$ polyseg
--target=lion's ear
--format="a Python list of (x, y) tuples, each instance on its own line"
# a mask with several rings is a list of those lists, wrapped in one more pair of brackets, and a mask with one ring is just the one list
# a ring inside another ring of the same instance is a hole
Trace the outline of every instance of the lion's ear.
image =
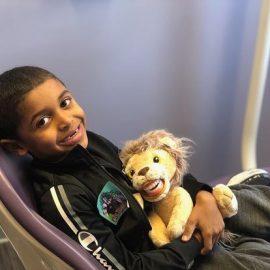
[(176, 142), (172, 139), (169, 137), (164, 137), (160, 139), (161, 142), (166, 145), (170, 147), (171, 148), (176, 148), (177, 146)]

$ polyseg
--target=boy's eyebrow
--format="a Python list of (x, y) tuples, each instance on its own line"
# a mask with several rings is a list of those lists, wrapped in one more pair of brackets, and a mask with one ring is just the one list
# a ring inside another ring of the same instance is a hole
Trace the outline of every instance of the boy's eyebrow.
[[(31, 118), (31, 124), (32, 124), (36, 117), (46, 112), (46, 109), (43, 109), (39, 111), (34, 114)], [(69, 93), (71, 92), (66, 89), (64, 89), (58, 97), (58, 101), (60, 101), (65, 94)]]
[(70, 93), (70, 91), (66, 89), (65, 88), (59, 96), (58, 98), (59, 102), (66, 93)]

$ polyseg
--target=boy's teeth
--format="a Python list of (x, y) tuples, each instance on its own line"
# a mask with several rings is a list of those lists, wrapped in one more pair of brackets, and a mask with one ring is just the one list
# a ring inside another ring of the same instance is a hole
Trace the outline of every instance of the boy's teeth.
[(68, 140), (74, 137), (78, 132), (79, 128), (77, 128), (74, 133), (69, 136), (66, 140)]
[(68, 137), (71, 138), (77, 134), (78, 130), (77, 128), (73, 134)]

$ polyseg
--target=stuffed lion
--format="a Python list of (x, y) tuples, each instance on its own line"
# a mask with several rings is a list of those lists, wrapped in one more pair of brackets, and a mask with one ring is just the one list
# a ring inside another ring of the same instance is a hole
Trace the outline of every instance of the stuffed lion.
[[(193, 207), (193, 203), (189, 194), (185, 189), (181, 187), (183, 176), (187, 173), (188, 165), (187, 159), (191, 152), (190, 140), (185, 138), (177, 138), (172, 134), (164, 130), (153, 130), (136, 139), (127, 142), (120, 153), (120, 157), (123, 163), (124, 171), (131, 181), (133, 186), (139, 193), (134, 195), (143, 208), (143, 202), (142, 198), (147, 201), (152, 202), (153, 210), (148, 216), (152, 229), (149, 233), (150, 238), (157, 247), (161, 246), (180, 236), (184, 232), (185, 225)], [(229, 187), (221, 184), (213, 188), (213, 193), (223, 217), (230, 217), (236, 214), (238, 209), (237, 201), (235, 196)]]

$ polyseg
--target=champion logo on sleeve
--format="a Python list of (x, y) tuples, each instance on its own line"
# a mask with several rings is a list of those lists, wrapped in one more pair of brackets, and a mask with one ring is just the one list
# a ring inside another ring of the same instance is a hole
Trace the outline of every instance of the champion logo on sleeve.
[(130, 206), (129, 205), (128, 201), (122, 191), (114, 184), (110, 181), (108, 181), (103, 188), (100, 193), (98, 197), (97, 206), (100, 215), (110, 222), (116, 225), (121, 217)]

